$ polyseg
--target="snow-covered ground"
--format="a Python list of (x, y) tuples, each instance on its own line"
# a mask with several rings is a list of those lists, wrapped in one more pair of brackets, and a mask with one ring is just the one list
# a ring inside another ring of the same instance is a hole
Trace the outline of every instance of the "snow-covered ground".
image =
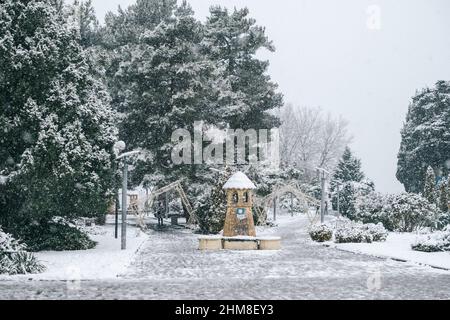
[(116, 279), (82, 281), (74, 286), (69, 282), (53, 281), (0, 281), (0, 299), (217, 299), (221, 300), (250, 299), (445, 299), (450, 299), (450, 272), (373, 256), (342, 251), (312, 242), (308, 234), (309, 220), (305, 217), (279, 216), (277, 228), (258, 228), (258, 236), (282, 236), (282, 251), (198, 251), (198, 235), (193, 234), (190, 230), (169, 228), (162, 232), (152, 231), (126, 272)]
[(94, 249), (81, 251), (45, 252), (40, 252), (35, 254), (38, 259), (46, 266), (46, 272), (39, 274), (33, 274), (12, 276), (0, 275), (0, 280), (86, 280), (113, 279), (126, 272), (127, 269), (138, 250), (141, 246), (148, 238), (147, 234), (140, 232), (133, 226), (129, 226), (127, 232), (127, 250), (121, 250), (121, 240), (114, 238), (114, 225), (107, 225), (103, 227), (95, 227), (100, 234), (90, 235), (91, 239), (99, 243)]
[(371, 255), (383, 258), (390, 258), (410, 262), (427, 265), (434, 267), (446, 269), (450, 270), (450, 252), (440, 252), (432, 253), (420, 252), (412, 250), (411, 246), (417, 239), (418, 235), (411, 233), (390, 233), (386, 242), (379, 242), (368, 244), (364, 243), (358, 244), (342, 244), (328, 243), (327, 245), (346, 251)]

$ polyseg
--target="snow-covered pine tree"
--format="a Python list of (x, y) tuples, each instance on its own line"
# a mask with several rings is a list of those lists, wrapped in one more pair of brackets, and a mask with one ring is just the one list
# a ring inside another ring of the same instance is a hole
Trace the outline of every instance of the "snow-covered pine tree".
[(86, 48), (100, 44), (100, 28), (98, 20), (95, 14), (95, 11), (91, 0), (74, 0), (73, 4), (68, 6), (69, 10), (69, 22), (79, 33), (80, 44), (81, 44), (83, 48)]
[(367, 194), (374, 190), (374, 183), (366, 179), (361, 169), (361, 160), (355, 157), (352, 153), (349, 147), (347, 147), (344, 152), (342, 157), (338, 164), (336, 169), (332, 176), (331, 187), (333, 208), (337, 210), (337, 186), (339, 181), (340, 186), (339, 190), (340, 210), (341, 214), (350, 218), (353, 218), (355, 211), (355, 203), (358, 196), (366, 195)]
[(402, 140), (398, 158), (397, 178), (403, 183), (407, 191), (412, 192), (419, 193), (424, 191), (424, 177), (429, 165), (436, 169), (442, 170), (443, 177), (447, 175), (450, 169), (446, 164), (450, 154), (450, 81), (438, 81), (434, 87), (425, 89), (419, 92), (413, 97), (409, 108), (404, 127), (402, 131)]
[(223, 229), (225, 221), (226, 215), (226, 193), (223, 189), (223, 187), (228, 180), (232, 174), (232, 170), (230, 167), (226, 167), (225, 170), (219, 173), (218, 174), (217, 182), (212, 189), (211, 194), (207, 201), (207, 203), (204, 207), (202, 211), (202, 217), (200, 217), (200, 227), (203, 232), (211, 234), (217, 234)]
[[(122, 89), (118, 96), (122, 102), (120, 108), (125, 114), (121, 127), (121, 136), (133, 148), (142, 148), (152, 155), (137, 163), (132, 179), (137, 185), (145, 179), (150, 183), (165, 184), (181, 177), (199, 179), (208, 173), (206, 166), (174, 166), (171, 162), (172, 143), (171, 138), (173, 131), (182, 128), (194, 132), (194, 121), (204, 121), (205, 125), (224, 125), (223, 119), (233, 113), (230, 109), (231, 90), (225, 81), (221, 78), (216, 65), (211, 61), (204, 58), (199, 51), (203, 30), (202, 24), (195, 19), (193, 11), (187, 3), (183, 2), (180, 6), (176, 7), (171, 16), (167, 17), (153, 30), (147, 30), (141, 35), (139, 45), (133, 50), (132, 57), (127, 63), (123, 63), (115, 78), (121, 83)], [(205, 174), (198, 175), (198, 170), (203, 170)]]
[(139, 49), (141, 36), (146, 32), (154, 30), (158, 24), (172, 16), (174, 10), (176, 6), (176, 0), (138, 0), (124, 10), (119, 6), (118, 13), (108, 12), (105, 17), (105, 24), (100, 29), (100, 39), (101, 47), (96, 49), (98, 66), (105, 71), (104, 81), (107, 83), (108, 90), (112, 99), (111, 103), (114, 109), (119, 112), (123, 112), (124, 104), (124, 91), (130, 89), (124, 85), (121, 77), (117, 75), (121, 66), (125, 64), (129, 64), (132, 57), (132, 53)]
[(249, 17), (249, 10), (245, 8), (240, 10), (236, 9), (231, 12), (219, 6), (215, 6), (210, 9), (210, 15), (207, 19), (205, 33), (205, 38), (202, 44), (202, 48), (211, 60), (216, 64), (224, 67), (221, 78), (229, 79), (233, 91), (239, 99), (234, 103), (238, 111), (228, 119), (231, 128), (254, 129), (270, 129), (279, 125), (279, 119), (268, 112), (283, 106), (283, 95), (277, 92), (278, 86), (271, 79), (267, 72), (270, 63), (259, 59), (255, 56), (259, 50), (264, 49), (274, 52), (275, 47), (265, 34), (265, 28), (257, 25), (255, 20)]
[(447, 178), (447, 193), (448, 211), (450, 214), (450, 173)]
[(109, 106), (109, 96), (104, 87), (90, 75), (83, 51), (79, 44), (75, 30), (69, 28), (62, 11), (56, 5), (58, 1), (30, 0), (5, 0), (0, 3), (0, 127), (0, 175), (8, 177), (7, 184), (2, 186), (2, 204), (3, 221), (27, 223), (32, 219), (44, 222), (54, 216), (94, 216), (106, 212), (113, 181), (113, 160), (112, 147), (116, 139), (116, 130), (113, 123), (114, 115)]
[(346, 147), (342, 156), (333, 175), (333, 180), (336, 181), (346, 182), (348, 181), (361, 182), (365, 176), (361, 169), (361, 160), (355, 157), (352, 153), (349, 147)]
[(424, 188), (423, 196), (427, 199), (430, 203), (435, 204), (437, 203), (436, 188), (436, 177), (433, 168), (429, 166), (427, 169), (425, 177)]
[(449, 177), (445, 178), (440, 181), (438, 191), (439, 189), (439, 194), (438, 201), (439, 207), (442, 212), (449, 212), (448, 203), (450, 199), (449, 196), (450, 185), (449, 187), (450, 182)]

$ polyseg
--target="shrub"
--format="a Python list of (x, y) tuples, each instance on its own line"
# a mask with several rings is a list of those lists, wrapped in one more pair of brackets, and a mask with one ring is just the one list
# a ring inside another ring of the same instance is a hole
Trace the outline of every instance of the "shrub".
[(389, 232), (384, 228), (382, 224), (363, 224), (344, 218), (337, 220), (336, 226), (331, 226), (327, 224), (318, 225), (311, 228), (309, 233), (312, 239), (317, 242), (324, 242), (332, 240), (334, 233), (334, 241), (337, 243), (369, 243), (386, 241)]
[(412, 245), (412, 249), (416, 251), (429, 252), (435, 252), (450, 251), (450, 229), (448, 226), (444, 231), (440, 231), (436, 232), (426, 235), (422, 236)]
[(335, 243), (372, 243), (373, 239), (371, 234), (366, 230), (362, 228), (358, 225), (347, 224), (338, 228), (335, 233)]
[(358, 198), (356, 202), (356, 209), (355, 220), (359, 221), (363, 223), (373, 223), (375, 224), (382, 223), (384, 227), (393, 232), (396, 228), (393, 224), (391, 217), (392, 208), (392, 204), (395, 196), (387, 194), (387, 195), (375, 192), (369, 194)]
[(331, 241), (333, 236), (333, 229), (329, 226), (326, 224), (320, 224), (322, 225), (317, 225), (312, 227), (309, 232), (309, 234), (312, 240), (318, 242), (324, 242)]
[(382, 224), (364, 224), (357, 222), (353, 222), (349, 220), (341, 220), (337, 225), (335, 235), (335, 243), (368, 243), (386, 241), (388, 235), (388, 231), (384, 228)]
[(388, 232), (381, 223), (377, 223), (379, 224), (366, 224), (362, 225), (362, 228), (368, 232), (371, 236), (372, 237), (372, 241), (377, 242), (382, 242), (386, 241), (389, 233)]
[(0, 255), (0, 274), (4, 273), (12, 275), (21, 274), (40, 273), (45, 270), (45, 266), (40, 263), (33, 254), (25, 251), (20, 251), (20, 252), (3, 255)]
[(431, 227), (436, 225), (440, 217), (439, 211), (435, 204), (431, 204), (424, 198), (421, 195), (409, 193), (402, 193), (394, 198), (392, 205), (392, 218), (393, 224), (397, 227), (395, 231), (406, 232), (412, 232), (420, 229), (424, 227)]
[(397, 195), (384, 195), (377, 193), (372, 193), (358, 199), (356, 206), (355, 220), (365, 223), (382, 223), (384, 227), (391, 231), (406, 232), (412, 232), (425, 227), (437, 227), (442, 214), (435, 204), (430, 203), (420, 195), (411, 193), (404, 193)]
[(9, 234), (3, 232), (0, 227), (0, 274), (8, 274), (13, 275), (17, 274), (38, 273), (43, 272), (46, 268), (30, 253), (25, 251), (26, 246), (19, 241), (15, 239)]
[(96, 242), (91, 240), (88, 235), (79, 229), (65, 222), (56, 222), (52, 221), (44, 224), (32, 224), (24, 228), (20, 232), (20, 236), (27, 245), (30, 250), (34, 252), (43, 251), (54, 251), (77, 250), (85, 250), (94, 248), (96, 246)]

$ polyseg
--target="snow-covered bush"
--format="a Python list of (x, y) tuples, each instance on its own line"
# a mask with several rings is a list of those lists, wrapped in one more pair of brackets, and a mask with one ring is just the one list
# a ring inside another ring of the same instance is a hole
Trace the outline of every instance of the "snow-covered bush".
[(333, 236), (333, 228), (326, 224), (319, 224), (321, 225), (316, 225), (310, 228), (309, 234), (312, 240), (318, 242), (324, 242), (331, 241)]
[(368, 243), (386, 241), (388, 234), (387, 230), (383, 226), (382, 224), (365, 224), (344, 219), (339, 221), (338, 221), (335, 232), (335, 243)]
[(384, 227), (391, 231), (406, 232), (411, 232), (426, 227), (436, 227), (441, 219), (442, 214), (435, 204), (430, 203), (420, 195), (411, 193), (404, 193), (396, 195), (385, 195), (378, 193), (371, 193), (361, 197), (357, 200), (354, 220), (366, 223), (382, 223)]
[(424, 227), (434, 227), (439, 220), (441, 214), (436, 205), (430, 203), (420, 195), (411, 193), (402, 193), (393, 198), (391, 217), (392, 224), (396, 227), (395, 231), (406, 232), (412, 232), (420, 229)]
[(7, 274), (11, 275), (24, 274), (32, 274), (44, 272), (45, 268), (36, 258), (33, 254), (25, 251), (20, 251), (20, 252), (3, 255), (0, 254), (0, 274)]
[(374, 242), (382, 242), (386, 241), (389, 233), (388, 232), (384, 226), (380, 223), (376, 224), (364, 224), (362, 225), (362, 229), (364, 229), (371, 235), (373, 243)]
[(33, 252), (45, 251), (85, 250), (95, 248), (97, 243), (90, 239), (88, 235), (77, 227), (69, 223), (61, 221), (56, 222), (50, 221), (51, 222), (41, 224), (36, 223), (23, 227), (20, 231), (20, 236), (26, 244), (29, 250)]
[(352, 223), (345, 223), (338, 227), (335, 232), (335, 243), (372, 243), (373, 241), (372, 234), (366, 229), (362, 227), (362, 224)]
[(352, 221), (346, 218), (342, 218), (337, 220), (335, 224), (323, 224), (312, 227), (309, 233), (312, 239), (317, 242), (324, 242), (332, 240), (334, 234), (334, 242), (339, 243), (369, 243), (386, 241), (389, 232), (384, 228), (382, 224), (365, 224)]
[(430, 234), (424, 235), (417, 239), (415, 243), (412, 245), (412, 249), (416, 251), (429, 252), (433, 252), (450, 251), (450, 227), (448, 227), (442, 231), (438, 231)]
[(30, 253), (25, 251), (27, 247), (19, 241), (15, 239), (9, 234), (3, 232), (0, 227), (0, 274), (8, 274), (13, 275), (17, 274), (38, 273), (43, 272), (46, 268)]
[(395, 226), (393, 226), (390, 217), (394, 195), (384, 194), (376, 192), (373, 192), (358, 198), (356, 202), (356, 207), (355, 220), (359, 221), (363, 223), (382, 223), (384, 227), (392, 231), (395, 230)]

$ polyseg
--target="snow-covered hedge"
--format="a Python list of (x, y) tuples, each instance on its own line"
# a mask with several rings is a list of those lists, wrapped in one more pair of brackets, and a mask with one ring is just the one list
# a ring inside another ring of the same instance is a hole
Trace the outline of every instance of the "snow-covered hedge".
[(354, 222), (348, 219), (340, 219), (334, 224), (324, 224), (312, 227), (310, 233), (312, 240), (319, 242), (325, 242), (334, 239), (334, 242), (339, 243), (369, 243), (386, 241), (389, 232), (384, 228), (382, 224), (365, 224), (357, 222)]
[(26, 252), (26, 246), (19, 241), (15, 239), (9, 234), (5, 233), (0, 226), (0, 274), (8, 274), (13, 275), (18, 274), (39, 273), (44, 271), (45, 267), (36, 259), (32, 253)]
[(326, 224), (319, 224), (321, 225), (316, 225), (310, 228), (309, 234), (312, 240), (318, 242), (327, 242), (332, 240), (333, 234), (333, 228)]
[(360, 227), (364, 230), (372, 237), (372, 241), (375, 242), (382, 242), (386, 241), (389, 234), (385, 227), (380, 223), (376, 224), (364, 224)]
[(87, 250), (94, 248), (97, 243), (90, 238), (86, 231), (86, 227), (82, 228), (78, 226), (74, 223), (64, 218), (54, 217), (52, 220), (46, 223), (35, 223), (22, 227), (19, 233), (20, 238), (26, 243), (28, 250), (33, 252), (46, 251)]
[(421, 236), (412, 246), (412, 249), (416, 251), (429, 252), (433, 252), (450, 251), (450, 227), (448, 227), (442, 231), (438, 231), (433, 233)]
[(363, 224), (355, 223), (343, 223), (337, 227), (335, 232), (334, 239), (336, 243), (372, 243), (373, 239), (372, 235), (368, 230), (368, 229), (363, 227)]
[(404, 193), (396, 195), (385, 195), (375, 192), (359, 198), (356, 203), (356, 207), (355, 220), (365, 223), (382, 223), (384, 227), (391, 231), (404, 232), (412, 232), (425, 227), (435, 227), (441, 218), (442, 214), (435, 204), (430, 203), (420, 195), (411, 193)]

